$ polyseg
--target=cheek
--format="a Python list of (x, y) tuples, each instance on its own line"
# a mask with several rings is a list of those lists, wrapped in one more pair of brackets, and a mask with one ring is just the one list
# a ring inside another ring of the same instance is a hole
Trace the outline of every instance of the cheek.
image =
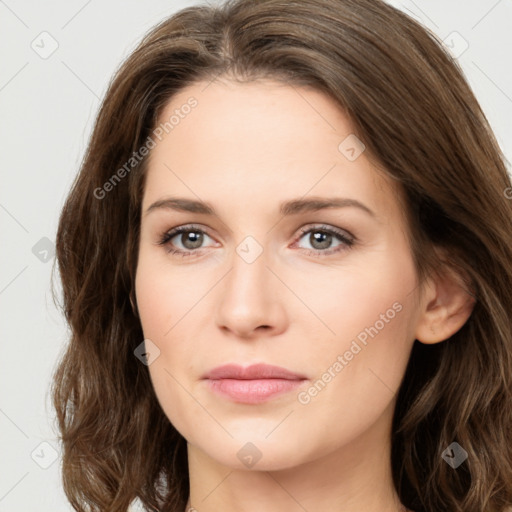
[(412, 324), (416, 310), (414, 304), (414, 292), (416, 275), (412, 260), (398, 254), (381, 260), (373, 266), (369, 264), (366, 268), (353, 269), (345, 274), (343, 279), (334, 285), (332, 281), (323, 283), (325, 292), (318, 298), (314, 306), (325, 324), (335, 333), (325, 337), (325, 328), (318, 334), (315, 351), (310, 354), (313, 367), (317, 369), (316, 380), (303, 397), (302, 403), (311, 405), (312, 414), (321, 414), (320, 410), (328, 405), (332, 415), (341, 418), (348, 409), (357, 418), (370, 420), (387, 406), (401, 382), (408, 360), (413, 339)]
[[(318, 364), (326, 364), (326, 355), (332, 361), (353, 347), (352, 354), (347, 354), (351, 367), (359, 361), (362, 365), (372, 361), (387, 360), (393, 366), (396, 360), (396, 353), (406, 353), (412, 340), (409, 340), (411, 319), (415, 313), (413, 302), (416, 283), (416, 272), (410, 255), (404, 246), (404, 251), (374, 251), (365, 258), (350, 266), (330, 275), (318, 276), (310, 286), (302, 291), (311, 309), (322, 322), (310, 322), (318, 326), (315, 330), (316, 346), (315, 357)], [(353, 346), (355, 340), (362, 349)]]
[[(413, 297), (416, 276), (412, 261), (404, 257), (400, 259), (391, 255), (386, 258), (368, 258), (367, 262), (327, 274), (317, 274), (314, 279), (302, 281), (296, 286), (308, 307), (316, 315), (309, 315), (311, 326), (318, 325), (318, 337), (322, 340), (326, 347), (335, 345), (339, 348), (360, 334), (363, 342), (366, 330), (375, 327), (379, 332), (379, 338), (385, 339), (393, 338), (392, 334), (403, 327), (404, 321), (411, 313), (407, 307)], [(297, 324), (305, 322), (304, 318), (296, 320)]]
[(202, 299), (214, 282), (210, 282), (215, 278), (212, 271), (205, 269), (199, 270), (193, 265), (177, 265), (175, 260), (166, 252), (165, 248), (146, 247), (147, 243), (140, 249), (135, 280), (135, 288), (139, 312), (144, 332), (157, 332), (160, 337), (167, 332), (170, 328), (187, 315)]
[(346, 443), (368, 429), (392, 406), (403, 377), (408, 360), (411, 346), (409, 323), (413, 310), (411, 298), (403, 299), (406, 292), (401, 294), (402, 290), (371, 286), (369, 281), (366, 287), (355, 287), (352, 295), (338, 294), (336, 309), (326, 316), (326, 321), (335, 332), (337, 336), (318, 336), (315, 350), (309, 350), (308, 359), (316, 374), (309, 385), (297, 398), (299, 414), (316, 419), (315, 423), (323, 425), (324, 443)]
[(194, 326), (199, 324), (191, 320), (196, 312), (193, 306), (198, 303), (205, 291), (196, 286), (189, 286), (194, 277), (182, 271), (172, 271), (165, 257), (160, 254), (143, 250), (140, 251), (135, 281), (135, 289), (140, 320), (145, 338), (155, 343), (161, 353), (148, 367), (156, 394), (164, 409), (166, 409), (166, 404), (178, 404), (187, 397), (181, 397), (179, 383), (184, 382), (184, 376), (191, 372), (198, 372), (193, 367), (195, 351), (197, 347), (190, 343), (190, 339), (199, 339), (193, 333)]
[(139, 313), (144, 335), (148, 338), (162, 338), (179, 318), (183, 296), (187, 289), (180, 281), (180, 275), (171, 275), (163, 247), (158, 249), (144, 247), (140, 250), (135, 281), (135, 289)]
[(144, 261), (138, 267), (135, 284), (138, 310), (145, 338), (160, 337), (164, 331), (166, 325), (170, 326), (170, 322), (172, 321), (171, 314), (173, 310), (173, 297), (169, 294), (165, 294), (165, 289), (162, 282), (162, 275), (155, 266), (145, 265)]
[[(187, 345), (176, 340), (176, 333), (183, 326), (179, 320), (183, 315), (184, 306), (180, 294), (176, 292), (180, 285), (169, 274), (155, 258), (147, 258), (141, 250), (135, 281), (136, 295), (140, 319), (145, 339), (151, 340), (160, 350), (159, 355), (148, 367), (155, 395), (162, 409), (167, 417), (180, 432), (190, 432), (194, 425), (188, 420), (195, 415), (199, 415), (201, 411), (195, 411), (193, 402), (180, 385), (185, 383), (184, 374), (191, 370), (185, 364), (193, 360), (193, 355), (187, 352)], [(176, 323), (176, 329), (172, 329)]]

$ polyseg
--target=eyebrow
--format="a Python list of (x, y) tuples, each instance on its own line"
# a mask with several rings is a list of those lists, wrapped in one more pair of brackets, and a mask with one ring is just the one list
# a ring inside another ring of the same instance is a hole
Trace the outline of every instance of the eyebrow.
[[(282, 216), (287, 216), (299, 214), (307, 212), (314, 212), (330, 208), (355, 207), (365, 212), (376, 219), (376, 214), (369, 208), (358, 200), (348, 198), (330, 197), (332, 198), (316, 197), (312, 197), (307, 199), (295, 199), (284, 202), (280, 205), (279, 212)], [(177, 211), (195, 213), (209, 215), (216, 215), (215, 210), (211, 204), (206, 202), (177, 197), (169, 197), (157, 201), (151, 204), (146, 210), (145, 215), (158, 209), (169, 209)]]

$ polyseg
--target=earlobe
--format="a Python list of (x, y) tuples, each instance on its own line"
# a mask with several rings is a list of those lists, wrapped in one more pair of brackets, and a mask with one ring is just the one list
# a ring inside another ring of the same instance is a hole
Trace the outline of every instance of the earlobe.
[(416, 328), (415, 338), (422, 343), (429, 344), (439, 343), (449, 338), (463, 327), (473, 311), (476, 300), (475, 296), (468, 291), (463, 279), (453, 270), (449, 270), (432, 278), (424, 296), (424, 300)]

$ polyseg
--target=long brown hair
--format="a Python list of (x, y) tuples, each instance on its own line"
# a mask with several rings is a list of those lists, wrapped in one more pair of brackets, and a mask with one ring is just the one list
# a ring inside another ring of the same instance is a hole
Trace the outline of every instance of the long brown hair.
[[(413, 253), (420, 278), (450, 266), (464, 276), (477, 301), (468, 322), (448, 340), (429, 346), (416, 340), (399, 394), (393, 423), (392, 460), (394, 482), (402, 502), (416, 512), (502, 512), (512, 505), (512, 286), (512, 202), (505, 191), (511, 186), (504, 158), (486, 118), (469, 87), (457, 62), (446, 52), (438, 38), (414, 20), (380, 0), (230, 0), (216, 7), (202, 5), (183, 9), (153, 28), (117, 71), (103, 100), (81, 168), (62, 210), (57, 235), (57, 260), (63, 287), (63, 311), (70, 328), (70, 342), (55, 371), (52, 392), (63, 449), (62, 475), (65, 493), (76, 511), (125, 511), (136, 497), (150, 510), (184, 511), (189, 491), (186, 443), (158, 405), (147, 368), (133, 353), (143, 339), (134, 293), (141, 206), (147, 158), (134, 157), (152, 136), (163, 108), (176, 92), (193, 83), (222, 76), (242, 81), (268, 77), (291, 85), (312, 87), (332, 97), (350, 118), (374, 163), (404, 190)], [(458, 442), (469, 456), (456, 470), (443, 461), (442, 452), (453, 442)]]

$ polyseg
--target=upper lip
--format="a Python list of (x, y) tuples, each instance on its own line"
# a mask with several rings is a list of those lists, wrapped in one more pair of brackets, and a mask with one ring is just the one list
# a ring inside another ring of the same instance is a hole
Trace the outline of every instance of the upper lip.
[(228, 364), (214, 368), (205, 374), (202, 378), (211, 380), (222, 379), (237, 379), (241, 380), (264, 379), (277, 379), (298, 380), (302, 380), (307, 377), (290, 371), (281, 367), (261, 363), (245, 367), (235, 364)]

